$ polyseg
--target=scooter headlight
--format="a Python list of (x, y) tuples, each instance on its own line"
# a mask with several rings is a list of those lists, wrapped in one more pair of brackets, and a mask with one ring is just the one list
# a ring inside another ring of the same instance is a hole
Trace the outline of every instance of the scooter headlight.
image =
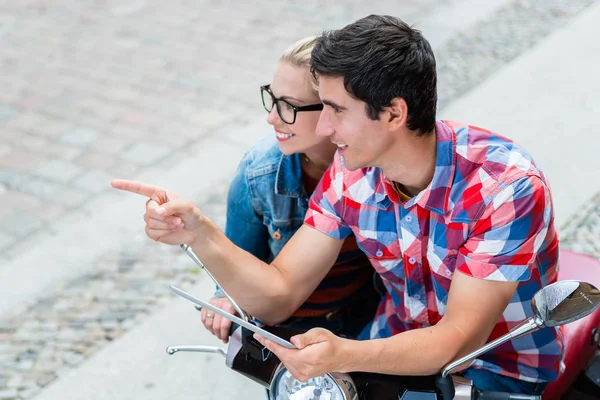
[(302, 382), (294, 378), (286, 368), (282, 364), (276, 371), (270, 386), (270, 400), (358, 400), (356, 388), (349, 374), (337, 373), (328, 374), (310, 379), (306, 382)]

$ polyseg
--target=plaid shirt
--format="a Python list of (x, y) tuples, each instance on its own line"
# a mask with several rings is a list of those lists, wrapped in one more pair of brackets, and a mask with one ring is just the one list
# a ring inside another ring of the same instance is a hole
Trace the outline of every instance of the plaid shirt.
[[(353, 233), (386, 286), (387, 294), (378, 309), (369, 334), (371, 338), (388, 337), (407, 330), (435, 325), (444, 316), (452, 276), (457, 270), (472, 277), (498, 281), (519, 282), (516, 292), (490, 336), (492, 340), (506, 333), (523, 319), (532, 315), (530, 301), (537, 290), (556, 280), (558, 259), (558, 238), (555, 229), (550, 189), (544, 175), (536, 167), (530, 155), (520, 146), (506, 138), (479, 128), (446, 121), (436, 123), (437, 146), (436, 167), (431, 185), (407, 202), (400, 199), (392, 183), (381, 170), (373, 167), (350, 171), (343, 167), (343, 158), (337, 155), (311, 200), (304, 223), (336, 239), (342, 239)], [(561, 330), (547, 328), (526, 337), (511, 341), (480, 357), (470, 366), (532, 382), (556, 380), (562, 353)]]

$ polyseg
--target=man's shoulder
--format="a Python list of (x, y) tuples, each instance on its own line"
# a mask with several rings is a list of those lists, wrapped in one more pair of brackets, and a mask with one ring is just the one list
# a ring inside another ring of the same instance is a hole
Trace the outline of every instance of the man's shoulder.
[(457, 171), (464, 177), (471, 170), (492, 183), (509, 184), (525, 176), (532, 175), (538, 176), (544, 180), (543, 175), (529, 152), (519, 144), (507, 137), (492, 131), (477, 126), (454, 123), (450, 123), (456, 134)]
[(449, 202), (452, 213), (456, 218), (464, 221), (477, 219), (482, 211), (493, 201), (499, 201), (497, 197), (501, 194), (503, 199), (511, 190), (532, 191), (531, 185), (540, 185), (549, 186), (546, 178), (536, 165), (529, 152), (511, 139), (486, 129), (475, 126), (444, 121), (455, 132), (455, 164), (449, 196)]

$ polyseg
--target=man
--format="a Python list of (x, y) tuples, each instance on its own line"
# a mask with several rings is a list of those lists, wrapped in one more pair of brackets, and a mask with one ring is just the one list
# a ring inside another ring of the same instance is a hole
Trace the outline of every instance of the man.
[[(558, 250), (549, 185), (527, 152), (510, 140), (482, 129), (449, 122), (436, 122), (436, 82), (435, 59), (428, 42), (416, 31), (395, 17), (368, 16), (340, 30), (324, 33), (312, 53), (312, 68), (319, 80), (323, 109), (317, 130), (339, 146), (335, 160), (313, 195), (304, 224), (269, 266), (232, 245), (194, 205), (159, 188), (130, 181), (114, 181), (112, 186), (150, 197), (145, 216), (149, 237), (170, 244), (189, 243), (218, 281), (249, 313), (271, 325), (285, 319), (310, 294), (334, 262), (344, 238), (352, 232), (382, 278), (388, 291), (366, 336), (373, 340), (353, 341), (340, 338), (323, 329), (315, 329), (291, 339), (300, 350), (288, 350), (263, 339), (259, 340), (279, 357), (294, 376), (302, 380), (334, 371), (363, 371), (404, 375), (435, 374), (450, 362), (501, 335), (531, 313), (530, 300), (538, 289), (556, 280)], [(557, 377), (562, 346), (556, 330), (547, 329), (509, 343), (479, 358), (465, 373), (479, 389), (539, 394), (547, 382)]]

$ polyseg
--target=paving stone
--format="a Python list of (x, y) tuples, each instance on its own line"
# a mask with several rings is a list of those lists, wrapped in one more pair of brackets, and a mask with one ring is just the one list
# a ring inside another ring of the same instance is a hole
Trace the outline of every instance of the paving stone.
[(18, 111), (14, 109), (8, 107), (0, 106), (0, 123), (2, 123), (14, 117), (18, 114)]
[(0, 182), (4, 187), (8, 189), (17, 187), (21, 184), (25, 177), (25, 173), (18, 171), (5, 169), (0, 167)]
[(15, 171), (29, 171), (47, 162), (47, 157), (41, 154), (35, 152), (18, 150), (15, 149), (6, 156), (0, 159), (0, 169), (6, 170), (9, 169)]
[(34, 174), (52, 181), (65, 184), (84, 173), (84, 169), (72, 163), (59, 160), (52, 160), (40, 166), (33, 171)]
[(87, 128), (77, 128), (67, 132), (60, 137), (60, 142), (71, 145), (79, 147), (84, 147), (95, 141), (98, 136), (98, 134), (95, 130)]
[(31, 216), (20, 211), (15, 212), (15, 213), (3, 216), (0, 216), (0, 232), (18, 237), (22, 237), (41, 228), (42, 224), (39, 220)]
[(9, 390), (4, 390), (0, 391), (0, 400), (17, 400), (19, 399), (17, 390), (15, 389), (7, 389)]
[(91, 170), (75, 180), (72, 185), (77, 188), (95, 194), (109, 190), (109, 183), (114, 177), (103, 171), (99, 170)]
[(42, 137), (31, 135), (33, 134), (21, 134), (19, 138), (18, 146), (23, 149), (28, 151), (35, 152), (39, 152), (44, 149), (49, 145), (48, 140)]
[(53, 199), (57, 204), (67, 207), (72, 209), (80, 206), (85, 203), (86, 200), (89, 199), (89, 193), (79, 189), (63, 188), (61, 191), (61, 195)]
[(7, 144), (0, 143), (0, 158), (2, 158), (6, 156), (12, 151), (12, 147)]
[(35, 382), (41, 387), (47, 386), (50, 383), (57, 378), (57, 375), (53, 372), (45, 372), (38, 374), (35, 378)]
[(146, 166), (152, 165), (168, 155), (170, 151), (165, 145), (146, 143), (137, 143), (130, 146), (123, 151), (120, 157), (125, 160), (139, 165)]
[(44, 200), (51, 199), (57, 196), (60, 196), (64, 186), (58, 183), (45, 179), (32, 176), (30, 177), (26, 177), (23, 181), (19, 186), (20, 191), (31, 195), (37, 198)]
[(48, 223), (52, 223), (58, 220), (67, 212), (68, 208), (67, 206), (57, 204), (48, 202), (45, 202), (43, 205), (37, 208), (31, 209), (28, 211), (32, 216)]
[(124, 148), (132, 144), (132, 140), (130, 138), (115, 136), (104, 135), (95, 141), (93, 148), (94, 151), (104, 155), (111, 154), (117, 154), (121, 152)]

